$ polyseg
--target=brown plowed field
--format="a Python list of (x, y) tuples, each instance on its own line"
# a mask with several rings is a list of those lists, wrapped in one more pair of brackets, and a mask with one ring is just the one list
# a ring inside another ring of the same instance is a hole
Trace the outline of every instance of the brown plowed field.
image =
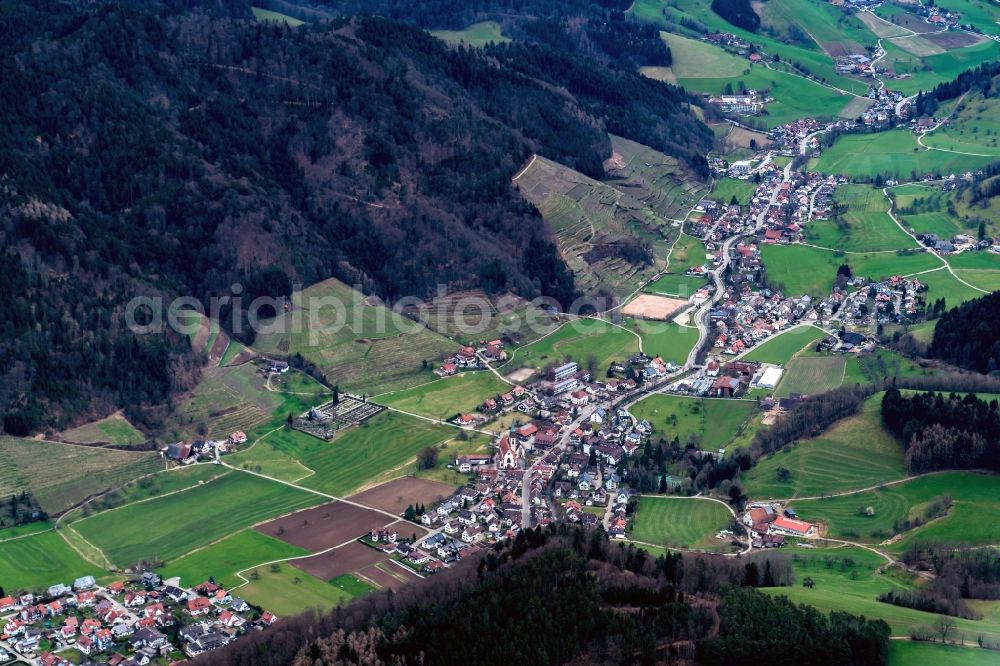
[(307, 549), (313, 552), (319, 552), (357, 538), (367, 533), (374, 527), (381, 527), (396, 521), (380, 513), (341, 502), (332, 502), (312, 508), (300, 511), (257, 526), (257, 530), (268, 535)]
[(402, 515), (407, 505), (425, 504), (428, 508), (438, 500), (450, 496), (455, 488), (449, 485), (434, 481), (409, 477), (403, 477), (382, 484), (354, 495), (350, 499), (361, 504), (374, 507), (395, 514)]

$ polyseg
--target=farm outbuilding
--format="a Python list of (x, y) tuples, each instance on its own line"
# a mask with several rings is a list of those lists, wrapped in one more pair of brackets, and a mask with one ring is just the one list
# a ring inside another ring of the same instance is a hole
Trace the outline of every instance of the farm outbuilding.
[(757, 384), (758, 388), (767, 389), (771, 390), (775, 389), (783, 374), (784, 370), (776, 367), (768, 367), (758, 380)]

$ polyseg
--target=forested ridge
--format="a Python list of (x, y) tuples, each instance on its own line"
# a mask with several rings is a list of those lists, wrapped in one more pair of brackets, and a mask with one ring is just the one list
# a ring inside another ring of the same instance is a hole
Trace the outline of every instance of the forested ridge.
[(629, 69), (645, 65), (669, 66), (672, 60), (671, 53), (655, 26), (635, 21), (625, 13), (633, 0), (467, 0), (461, 3), (450, 0), (262, 0), (264, 5), (304, 20), (320, 20), (325, 17), (359, 15), (381, 16), (427, 29), (446, 29), (461, 30), (478, 21), (491, 20), (500, 24), (504, 35), (516, 40), (545, 46), (549, 49), (581, 53), (608, 65)]
[(517, 43), (485, 50), (453, 49), (419, 29), (380, 18), (345, 18), (296, 29), (242, 19), (249, 5), (233, 0), (167, 0), (140, 4), (1, 0), (0, 5), (0, 185), (4, 193), (0, 226), (5, 265), (0, 284), (10, 296), (0, 307), (0, 405), (6, 430), (20, 435), (125, 408), (135, 420), (154, 424), (169, 396), (194, 384), (200, 362), (182, 335), (134, 336), (124, 328), (124, 306), (134, 295), (192, 296), (204, 302), (240, 282), (245, 302), (333, 276), (387, 299), (429, 295), (437, 284), (551, 296), (567, 304), (577, 291), (539, 214), (511, 187), (511, 176), (536, 152), (598, 177), (610, 152), (609, 130), (679, 156), (702, 174), (712, 134), (685, 109), (693, 100), (683, 91), (574, 52)]

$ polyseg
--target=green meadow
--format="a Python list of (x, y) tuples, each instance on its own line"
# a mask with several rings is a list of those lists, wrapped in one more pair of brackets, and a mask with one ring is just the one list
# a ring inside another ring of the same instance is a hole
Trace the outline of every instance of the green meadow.
[(825, 298), (831, 291), (838, 267), (845, 263), (851, 266), (855, 275), (861, 275), (875, 280), (887, 278), (897, 274), (906, 275), (937, 268), (942, 264), (935, 256), (927, 252), (895, 253), (845, 254), (802, 245), (762, 245), (761, 257), (767, 269), (771, 283), (778, 286), (787, 294), (808, 294)]
[(914, 133), (905, 127), (888, 131), (866, 134), (851, 134), (839, 136), (832, 146), (824, 150), (819, 158), (811, 160), (808, 169), (822, 173), (841, 174), (853, 177), (874, 177), (878, 175), (908, 179), (930, 174), (947, 175), (951, 173), (962, 173), (967, 169), (982, 166), (991, 161), (990, 157), (977, 157), (921, 148), (917, 143)]
[(805, 225), (805, 237), (810, 243), (833, 249), (851, 252), (863, 252), (906, 249), (918, 247), (918, 243), (899, 227), (887, 213), (889, 203), (881, 190), (868, 185), (846, 184), (837, 187), (833, 198), (842, 212), (831, 220), (814, 220)]
[[(764, 589), (769, 594), (785, 596), (797, 603), (804, 603), (814, 606), (822, 612), (843, 611), (885, 620), (890, 626), (892, 636), (907, 637), (912, 629), (932, 626), (938, 615), (879, 602), (875, 598), (888, 590), (914, 589), (920, 585), (912, 577), (895, 569), (882, 573), (881, 569), (887, 561), (870, 551), (854, 547), (834, 547), (836, 548), (794, 549), (791, 554), (795, 583), (791, 586)], [(956, 619), (958, 634), (965, 633), (967, 640), (973, 640), (980, 634), (992, 641), (1000, 640), (1000, 619), (997, 615), (998, 602), (986, 602), (982, 620)], [(948, 664), (948, 661), (898, 661), (897, 644), (911, 645), (908, 641), (893, 640), (890, 645), (891, 663), (906, 666), (913, 664)], [(921, 647), (901, 651), (904, 657), (922, 656), (937, 657), (940, 653), (937, 645), (913, 644)], [(967, 648), (971, 660), (956, 663), (990, 663), (975, 660), (986, 656), (984, 651)], [(807, 577), (813, 580), (813, 587), (804, 587), (803, 582)]]
[[(789, 498), (800, 496), (816, 496), (871, 486), (883, 481), (902, 478), (907, 474), (904, 466), (902, 444), (884, 429), (881, 422), (881, 394), (867, 400), (859, 413), (841, 420), (817, 437), (803, 440), (762, 459), (744, 475), (744, 491), (754, 499)], [(787, 476), (778, 475), (781, 469), (787, 470)]]
[[(972, 544), (994, 543), (996, 539), (994, 515), (1000, 507), (1000, 476), (955, 471), (926, 476), (899, 484), (845, 496), (796, 502), (795, 508), (804, 519), (825, 524), (828, 536), (878, 544), (896, 534), (894, 526), (897, 521), (918, 516), (922, 508), (935, 497), (950, 495), (954, 503), (947, 516), (930, 522), (923, 526), (903, 533), (902, 538), (887, 546), (890, 552), (903, 553), (912, 542), (927, 541)], [(842, 484), (830, 492), (847, 487)]]
[(676, 436), (682, 444), (696, 440), (704, 450), (714, 450), (725, 446), (744, 429), (756, 409), (756, 403), (746, 400), (688, 398), (674, 395), (650, 394), (631, 407), (630, 411), (636, 418), (649, 420), (654, 430), (654, 437), (670, 440)]
[(512, 388), (490, 371), (477, 371), (446, 378), (424, 385), (378, 396), (377, 401), (404, 411), (444, 420), (449, 419), (457, 413), (471, 412), (488, 398), (507, 392)]
[[(97, 576), (101, 574), (101, 569), (84, 559), (55, 531), (47, 531), (20, 538), (0, 542), (0, 586), (9, 594), (22, 590), (38, 590), (59, 583), (71, 584), (75, 578), (88, 574)], [(0, 538), (8, 537), (5, 530), (0, 532)]]
[(157, 557), (169, 561), (259, 522), (320, 503), (325, 498), (278, 483), (240, 472), (234, 472), (184, 491), (102, 512), (72, 523), (72, 527), (119, 566), (130, 566), (140, 559)]
[(310, 552), (305, 549), (271, 537), (251, 529), (244, 529), (222, 540), (174, 561), (157, 571), (163, 578), (180, 577), (182, 586), (191, 587), (211, 578), (221, 585), (231, 588), (242, 582), (235, 574), (244, 569), (269, 561), (305, 555)]
[(826, 332), (814, 326), (798, 326), (773, 336), (763, 343), (755, 347), (747, 354), (743, 358), (748, 361), (756, 361), (779, 365), (783, 365), (787, 363), (799, 352), (807, 348), (814, 346), (816, 342), (827, 336)]
[(347, 495), (378, 478), (404, 467), (425, 447), (438, 445), (451, 437), (453, 429), (394, 412), (383, 412), (354, 427), (347, 429), (328, 442), (290, 428), (283, 428), (273, 432), (250, 448), (228, 458), (232, 465), (290, 481), (296, 479), (300, 485), (339, 497)]
[(714, 551), (730, 551), (729, 541), (716, 539), (715, 534), (728, 526), (731, 516), (726, 507), (715, 501), (697, 498), (645, 496), (641, 498), (631, 537), (637, 541), (674, 548), (694, 549)]

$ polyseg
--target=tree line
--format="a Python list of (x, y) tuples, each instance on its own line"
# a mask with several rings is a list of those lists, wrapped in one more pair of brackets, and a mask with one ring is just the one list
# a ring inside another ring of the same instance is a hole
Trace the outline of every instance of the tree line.
[(935, 326), (933, 338), (928, 349), (928, 355), (959, 367), (982, 373), (990, 373), (1000, 369), (1000, 330), (996, 324), (1000, 319), (1000, 292), (993, 293), (964, 303), (943, 313)]
[(997, 399), (987, 402), (971, 394), (963, 396), (953, 393), (948, 395), (932, 392), (904, 395), (896, 388), (889, 388), (883, 397), (881, 407), (882, 417), (887, 429), (904, 442), (906, 462), (909, 470), (914, 473), (943, 469), (971, 469), (980, 468), (1000, 470), (1000, 416)]

